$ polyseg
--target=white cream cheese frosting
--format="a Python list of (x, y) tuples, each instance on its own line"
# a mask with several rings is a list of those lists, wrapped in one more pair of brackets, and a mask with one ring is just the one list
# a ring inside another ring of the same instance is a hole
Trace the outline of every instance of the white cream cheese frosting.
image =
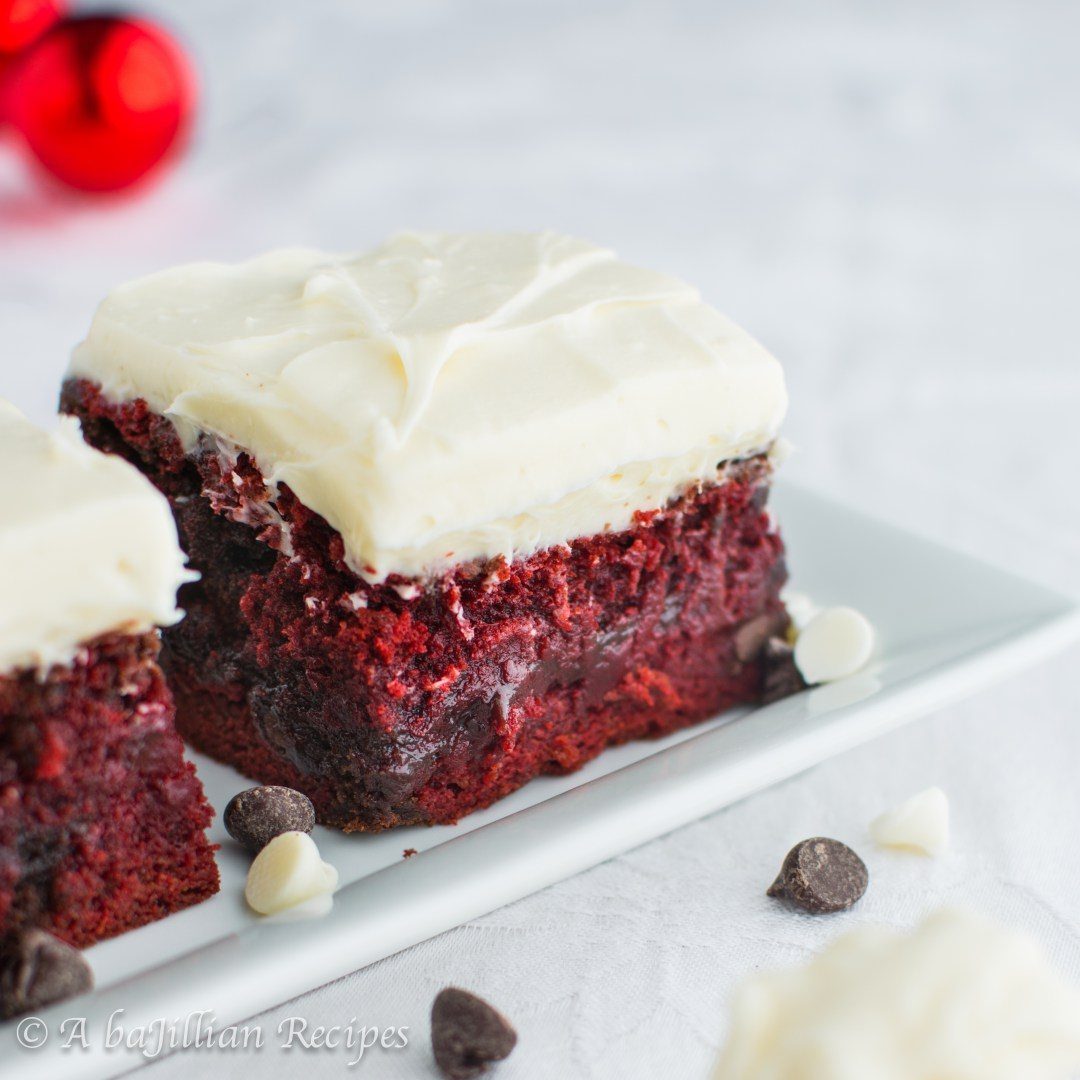
[(754, 976), (735, 994), (727, 1044), (712, 1078), (718, 1080), (1064, 1080), (1080, 1067), (1080, 990), (1066, 983), (1051, 967), (1035, 941), (968, 912), (945, 910), (928, 917), (910, 936), (879, 928), (861, 928), (842, 936), (803, 969)]
[(89, 448), (81, 439), (77, 422), (63, 417), (55, 434), (39, 429), (9, 403), (0, 400), (0, 597), (0, 672), (69, 662), (81, 645), (108, 631), (141, 632), (177, 621), (176, 592), (179, 584), (194, 577), (185, 567), (173, 519), (165, 498), (129, 463)]
[(401, 234), (366, 255), (333, 255), (306, 249), (282, 249), (241, 264), (200, 263), (168, 270), (117, 288), (100, 304), (86, 340), (74, 353), (69, 374), (98, 382), (113, 401), (140, 398), (171, 419), (188, 447), (202, 432), (249, 451), (272, 486), (283, 483), (342, 534), (350, 565), (370, 580), (394, 573), (413, 577), (468, 558), (517, 555), (631, 523), (634, 511), (657, 508), (690, 485), (715, 478), (718, 462), (765, 449), (776, 435), (787, 404), (781, 367), (759, 344), (679, 280), (623, 263), (611, 252), (558, 234)]

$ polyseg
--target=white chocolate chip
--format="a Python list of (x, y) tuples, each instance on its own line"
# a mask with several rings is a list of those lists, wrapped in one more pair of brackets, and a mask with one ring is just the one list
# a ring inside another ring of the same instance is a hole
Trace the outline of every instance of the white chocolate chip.
[(879, 816), (870, 824), (870, 833), (875, 842), (884, 847), (895, 847), (913, 850), (932, 856), (940, 855), (946, 850), (949, 840), (949, 805), (945, 794), (939, 787), (933, 787), (917, 794), (898, 806)]
[(248, 873), (245, 889), (245, 896), (249, 905), (260, 914), (269, 915), (289, 908), (320, 895), (332, 893), (338, 882), (338, 874), (335, 868), (322, 860), (315, 841), (305, 832), (292, 831), (279, 834), (263, 847), (252, 863)]
[(867, 663), (874, 645), (874, 631), (868, 620), (860, 612), (848, 607), (835, 607), (819, 612), (799, 632), (794, 651), (794, 659), (796, 666), (808, 684), (813, 685), (840, 679), (855, 673)]
[(797, 630), (805, 627), (820, 610), (819, 606), (807, 594), (785, 589), (781, 592), (781, 599), (784, 604), (793, 625)]

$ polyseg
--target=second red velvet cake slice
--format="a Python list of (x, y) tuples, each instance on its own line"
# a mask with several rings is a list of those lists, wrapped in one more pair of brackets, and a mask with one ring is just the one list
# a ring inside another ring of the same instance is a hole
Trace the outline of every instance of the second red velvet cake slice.
[(178, 726), (195, 745), (262, 781), (288, 784), (309, 794), (324, 822), (352, 830), (451, 820), (490, 803), (541, 773), (573, 770), (614, 742), (669, 732), (761, 695), (763, 643), (784, 628), (782, 546), (764, 509), (772, 470), (768, 454), (787, 403), (779, 366), (759, 345), (680, 281), (627, 265), (603, 249), (555, 235), (402, 234), (368, 255), (342, 257), (304, 250), (281, 251), (239, 265), (197, 264), (118, 288), (104, 303), (73, 361), (62, 400), (94, 445), (134, 460), (170, 499), (185, 548), (202, 578), (181, 591), (188, 618), (165, 631), (163, 661), (178, 703)]
[(205, 831), (213, 815), (173, 724), (173, 701), (157, 662), (159, 643), (155, 624), (176, 622), (176, 587), (188, 578), (167, 504), (137, 471), (84, 445), (70, 420), (54, 435), (39, 430), (12, 407), (0, 401), (0, 595), (0, 937), (32, 928), (48, 930), (71, 944), (82, 947), (203, 900), (218, 890), (218, 870)]

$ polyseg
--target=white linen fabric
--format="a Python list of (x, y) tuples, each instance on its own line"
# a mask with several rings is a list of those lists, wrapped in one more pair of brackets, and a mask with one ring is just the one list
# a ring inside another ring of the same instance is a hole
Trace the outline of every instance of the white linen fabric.
[[(44, 423), (54, 408), (58, 380), (99, 299), (113, 284), (186, 259), (239, 257), (285, 243), (361, 249), (396, 228), (554, 228), (613, 246), (626, 258), (689, 279), (784, 363), (792, 401), (786, 432), (799, 448), (784, 472), (878, 514), (1045, 582), (1080, 593), (1080, 373), (1073, 316), (1080, 280), (1080, 129), (1076, 124), (1078, 7), (1061, 1), (1019, 5), (1002, 0), (726, 4), (708, 0), (475, 0), (460, 4), (162, 0), (139, 5), (170, 20), (190, 43), (204, 73), (204, 110), (193, 149), (175, 173), (138, 199), (73, 208), (47, 199), (10, 155), (0, 156), (0, 316), (5, 334), (0, 391)], [(904, 928), (941, 904), (966, 904), (1040, 937), (1058, 969), (1080, 982), (1080, 784), (1080, 649), (613, 861), (289, 1003), (259, 1018), (270, 1044), (260, 1052), (191, 1052), (147, 1066), (149, 1080), (218, 1077), (434, 1076), (426, 1021), (433, 993), (450, 982), (481, 992), (514, 1019), (521, 1042), (498, 1079), (705, 1077), (725, 1033), (725, 999), (747, 972), (800, 962), (839, 932), (868, 920)], [(823, 920), (790, 913), (763, 897), (789, 845), (812, 833), (841, 837), (866, 855), (873, 885), (855, 912)], [(950, 852), (936, 860), (875, 850), (866, 826), (882, 810), (935, 783), (949, 794), (955, 828)], [(346, 1051), (274, 1051), (276, 1024), (293, 1015), (315, 1024), (409, 1026), (410, 1047), (369, 1053), (350, 1071)]]

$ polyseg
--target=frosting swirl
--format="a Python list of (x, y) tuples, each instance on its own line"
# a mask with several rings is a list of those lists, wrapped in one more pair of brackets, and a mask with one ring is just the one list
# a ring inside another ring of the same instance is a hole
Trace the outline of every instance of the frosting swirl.
[(94, 380), (115, 400), (139, 397), (173, 420), (188, 445), (203, 431), (250, 452), (271, 485), (284, 483), (342, 534), (351, 566), (366, 577), (417, 576), (467, 558), (517, 555), (629, 523), (635, 511), (660, 506), (688, 485), (714, 478), (718, 462), (765, 448), (774, 437), (787, 405), (782, 372), (765, 350), (680, 280), (625, 264), (608, 250), (556, 234), (402, 234), (367, 254), (342, 256), (304, 249), (279, 250), (241, 264), (202, 263), (175, 268), (122, 286), (107, 296), (72, 361), (70, 374)]

